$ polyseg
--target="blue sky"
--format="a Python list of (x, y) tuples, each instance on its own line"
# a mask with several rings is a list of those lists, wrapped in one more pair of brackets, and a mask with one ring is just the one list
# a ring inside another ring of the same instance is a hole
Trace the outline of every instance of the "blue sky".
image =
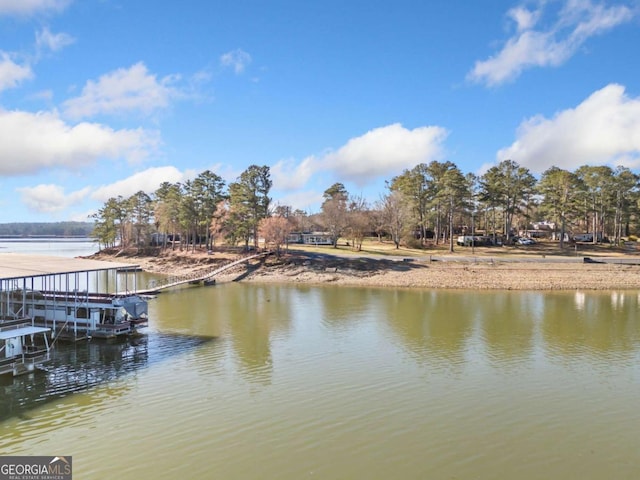
[(161, 2), (141, 0), (0, 0), (0, 222), (85, 220), (112, 196), (154, 191), (162, 181), (182, 182), (209, 168), (230, 182), (251, 164), (271, 166), (274, 201), (317, 213), (323, 191), (337, 181), (374, 202), (384, 190), (384, 181), (421, 162), (451, 160), (465, 172), (480, 173), (500, 160), (511, 159), (539, 174), (552, 165), (572, 170), (583, 164), (623, 165), (640, 172), (640, 0), (432, 1), (291, 0), (214, 2), (208, 1)]

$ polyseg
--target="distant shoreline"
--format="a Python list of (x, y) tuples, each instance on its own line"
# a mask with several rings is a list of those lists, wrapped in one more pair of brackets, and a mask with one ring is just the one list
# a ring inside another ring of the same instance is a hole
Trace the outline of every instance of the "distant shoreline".
[(87, 242), (96, 242), (95, 238), (83, 236), (66, 236), (44, 235), (24, 235), (8, 236), (0, 235), (0, 241), (10, 241), (47, 240), (71, 240)]

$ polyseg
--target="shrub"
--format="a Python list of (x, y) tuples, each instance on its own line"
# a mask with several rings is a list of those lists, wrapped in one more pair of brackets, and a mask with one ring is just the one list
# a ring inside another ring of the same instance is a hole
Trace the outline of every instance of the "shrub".
[(406, 235), (401, 241), (400, 243), (408, 248), (415, 249), (419, 249), (421, 248), (421, 244), (420, 239), (416, 239), (415, 236), (411, 235)]

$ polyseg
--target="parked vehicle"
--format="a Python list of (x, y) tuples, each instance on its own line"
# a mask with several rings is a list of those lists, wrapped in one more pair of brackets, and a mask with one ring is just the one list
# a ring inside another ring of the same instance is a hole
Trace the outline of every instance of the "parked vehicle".
[[(577, 234), (572, 237), (573, 241), (578, 242), (593, 242), (594, 237), (594, 233), (584, 233), (580, 234)], [(600, 242), (603, 240), (601, 232), (598, 232), (597, 237), (597, 241)]]
[(488, 237), (482, 236), (474, 236), (467, 235), (463, 236), (459, 236), (457, 239), (457, 245), (462, 246), (485, 246), (491, 244)]
[(462, 246), (502, 246), (502, 237), (498, 236), (494, 237), (489, 235), (477, 235), (473, 236), (469, 235), (462, 236), (458, 236), (456, 241), (457, 245)]
[(524, 237), (519, 237), (516, 242), (517, 244), (522, 245), (533, 245), (537, 243), (532, 239)]

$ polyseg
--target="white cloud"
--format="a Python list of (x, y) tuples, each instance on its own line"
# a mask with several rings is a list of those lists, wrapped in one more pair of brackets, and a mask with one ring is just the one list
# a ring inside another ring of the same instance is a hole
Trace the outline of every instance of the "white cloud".
[(98, 211), (95, 209), (88, 210), (79, 212), (67, 212), (65, 217), (68, 221), (83, 222), (90, 222), (94, 220), (90, 217)]
[(406, 168), (411, 168), (417, 164), (439, 159), (443, 152), (443, 143), (448, 134), (446, 129), (436, 126), (426, 126), (410, 130), (397, 123), (374, 129), (359, 137), (352, 138), (343, 146), (336, 151), (330, 151), (318, 156), (309, 156), (297, 165), (292, 159), (277, 162), (271, 170), (275, 190), (292, 190), (302, 187), (315, 174), (322, 171), (332, 172), (337, 179), (352, 181), (359, 186), (364, 186), (378, 178), (397, 174)]
[(73, 192), (66, 194), (63, 187), (51, 184), (41, 184), (34, 187), (28, 187), (18, 188), (17, 190), (21, 195), (21, 200), (30, 210), (41, 213), (53, 213), (61, 211), (76, 204), (80, 201), (86, 198), (90, 191), (89, 187)]
[(177, 80), (177, 76), (169, 76), (159, 79), (154, 75), (149, 73), (144, 63), (138, 63), (127, 69), (122, 68), (101, 76), (98, 81), (88, 81), (84, 87), (80, 96), (69, 100), (64, 103), (64, 113), (72, 118), (80, 118), (103, 114), (120, 114), (134, 111), (149, 114), (159, 109), (166, 108), (172, 99), (180, 96), (180, 92), (172, 86)]
[(48, 90), (42, 90), (29, 95), (26, 98), (33, 100), (41, 101), (50, 102), (52, 101), (54, 96), (52, 90), (46, 89)]
[(252, 60), (251, 55), (239, 48), (221, 55), (220, 60), (221, 65), (225, 67), (232, 67), (235, 73), (239, 74), (243, 73), (246, 67), (251, 63)]
[(0, 15), (30, 15), (42, 12), (57, 11), (61, 11), (67, 7), (71, 2), (71, 0), (0, 0)]
[(131, 196), (139, 191), (143, 191), (150, 194), (156, 190), (164, 181), (172, 183), (185, 181), (194, 173), (189, 171), (183, 172), (172, 166), (154, 167), (134, 174), (124, 179), (95, 189), (91, 196), (95, 200), (106, 202), (109, 198), (121, 196), (125, 198)]
[(306, 190), (302, 191), (292, 192), (278, 197), (277, 202), (278, 205), (284, 205), (291, 206), (294, 210), (299, 209), (308, 213), (309, 214), (317, 213), (318, 212), (313, 210), (318, 208), (316, 207), (321, 204), (323, 200), (323, 193), (311, 190)]
[(277, 190), (289, 191), (298, 189), (304, 186), (315, 172), (318, 171), (321, 166), (317, 158), (312, 156), (306, 158), (297, 165), (294, 159), (288, 159), (279, 161), (269, 169), (273, 180), (273, 188)]
[[(22, 202), (32, 211), (40, 213), (58, 213), (73, 207), (83, 208), (83, 202), (87, 200), (98, 201), (103, 203), (112, 197), (122, 196), (126, 198), (141, 190), (150, 194), (156, 190), (162, 182), (182, 182), (194, 176), (195, 172), (188, 170), (182, 172), (173, 166), (150, 168), (108, 185), (104, 185), (97, 188), (89, 186), (67, 194), (63, 186), (52, 184), (41, 184), (34, 187), (25, 187), (16, 189), (21, 195)], [(75, 215), (73, 219), (85, 222), (94, 211), (87, 211), (85, 206), (85, 211)]]
[(54, 112), (46, 112), (32, 113), (20, 111), (0, 111), (0, 156), (3, 160), (0, 164), (0, 175), (15, 175), (33, 173), (46, 168), (57, 167), (73, 169), (88, 165), (101, 158), (125, 158), (131, 161), (137, 161), (145, 157), (159, 146), (159, 138), (156, 133), (141, 129), (129, 130), (115, 130), (97, 123), (81, 123), (74, 125), (67, 124)]
[(321, 162), (323, 168), (334, 171), (337, 176), (353, 182), (361, 186), (376, 178), (400, 173), (403, 169), (412, 167), (419, 163), (426, 162), (440, 158), (442, 154), (442, 144), (448, 134), (445, 128), (434, 126), (420, 127), (412, 130), (408, 130), (398, 123), (374, 129), (359, 137), (353, 138), (337, 151), (325, 155)]
[(635, 13), (625, 5), (608, 7), (603, 4), (595, 4), (590, 0), (566, 0), (563, 7), (558, 13), (556, 21), (546, 28), (535, 29), (546, 7), (554, 3), (541, 1), (538, 9), (530, 10), (523, 5), (510, 10), (507, 15), (516, 23), (516, 33), (508, 39), (500, 52), (486, 60), (476, 62), (474, 67), (467, 77), (470, 80), (491, 86), (495, 86), (515, 78), (525, 69), (534, 67), (557, 66), (567, 61), (588, 38), (604, 32), (632, 19)]
[(7, 89), (17, 87), (22, 81), (30, 79), (34, 76), (30, 67), (19, 65), (12, 60), (8, 54), (4, 52), (0, 52), (0, 92)]
[(53, 34), (47, 27), (36, 33), (36, 46), (39, 51), (48, 50), (55, 52), (75, 42), (75, 40), (71, 35), (64, 33)]
[(540, 16), (540, 11), (532, 11), (522, 6), (518, 6), (508, 11), (507, 15), (514, 21), (516, 22), (517, 30), (519, 32), (527, 30), (533, 27), (537, 22)]
[(611, 84), (596, 91), (575, 108), (559, 112), (551, 120), (540, 116), (533, 117), (523, 122), (518, 128), (516, 141), (512, 145), (497, 152), (497, 160), (512, 159), (535, 172), (541, 172), (552, 166), (572, 170), (582, 165), (621, 164), (637, 167), (640, 162), (640, 97), (633, 98), (627, 97), (623, 85)]

